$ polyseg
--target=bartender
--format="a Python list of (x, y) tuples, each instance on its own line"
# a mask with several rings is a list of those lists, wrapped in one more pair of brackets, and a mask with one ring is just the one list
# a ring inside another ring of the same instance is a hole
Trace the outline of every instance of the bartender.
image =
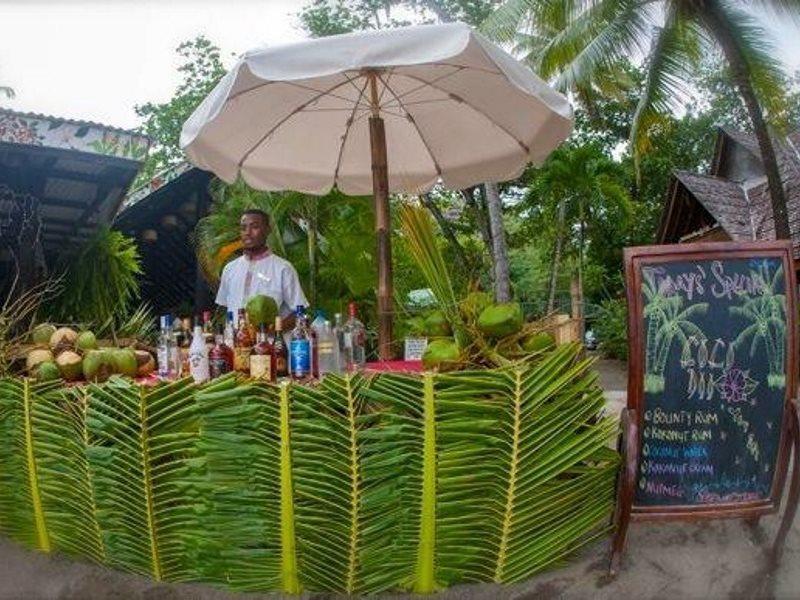
[(296, 270), (290, 262), (273, 254), (267, 246), (266, 240), (270, 230), (269, 216), (263, 211), (258, 209), (249, 209), (244, 211), (240, 219), (240, 238), (243, 249), (243, 255), (230, 262), (224, 267), (218, 292), (216, 298), (216, 303), (236, 315), (239, 309), (244, 308), (249, 299), (257, 295), (265, 295), (274, 299), (283, 322), (283, 328), (286, 332), (294, 326), (294, 308), (299, 305), (307, 306), (307, 300), (302, 290)]

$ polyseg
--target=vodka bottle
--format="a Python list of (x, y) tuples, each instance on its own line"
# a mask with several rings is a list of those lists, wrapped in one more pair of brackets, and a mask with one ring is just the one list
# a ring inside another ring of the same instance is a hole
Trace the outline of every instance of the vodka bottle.
[(336, 352), (337, 366), (336, 371), (340, 373), (344, 372), (345, 368), (345, 357), (346, 359), (344, 340), (344, 326), (341, 313), (336, 313), (333, 329), (333, 333), (336, 344)]
[(347, 371), (356, 371), (362, 369), (365, 364), (365, 351), (366, 331), (364, 325), (357, 317), (357, 308), (355, 302), (349, 303), (349, 318), (344, 328), (344, 337), (346, 361), (345, 367)]
[(327, 373), (334, 373), (338, 371), (338, 345), (335, 338), (329, 321), (324, 321), (321, 325), (316, 328), (317, 332), (316, 340), (317, 340), (318, 369), (319, 377), (323, 377)]
[(312, 351), (312, 372), (314, 377), (318, 378), (322, 375), (319, 369), (319, 335), (325, 324), (324, 311), (317, 309), (315, 312), (315, 317), (308, 328), (311, 337)]
[(183, 371), (182, 366), (183, 365), (181, 357), (181, 344), (183, 336), (182, 327), (182, 322), (180, 318), (175, 318), (173, 321), (171, 318), (172, 328), (172, 343), (170, 349), (170, 358), (172, 374), (172, 377), (177, 378), (188, 376), (188, 372)]
[(312, 376), (311, 365), (311, 339), (305, 323), (305, 307), (301, 305), (297, 305), (295, 313), (295, 317), (296, 324), (291, 334), (290, 343), (290, 359), (291, 375), (293, 379), (302, 381), (308, 379)]
[(209, 353), (203, 335), (203, 329), (199, 319), (196, 319), (189, 353), (190, 371), (191, 375), (196, 383), (201, 383), (207, 381), (210, 377)]
[(166, 315), (160, 316), (160, 334), (157, 349), (157, 353), (158, 373), (159, 377), (167, 379), (175, 377), (175, 372), (171, 365), (173, 339), (171, 315)]

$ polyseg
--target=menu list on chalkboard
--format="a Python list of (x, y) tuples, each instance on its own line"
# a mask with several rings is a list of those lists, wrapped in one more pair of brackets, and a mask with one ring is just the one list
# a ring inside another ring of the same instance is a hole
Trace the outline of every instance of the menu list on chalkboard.
[(786, 283), (782, 260), (778, 257), (640, 263), (643, 338), (644, 392), (641, 414), (641, 447), (635, 491), (636, 505), (706, 505), (755, 501), (769, 497), (778, 457), (786, 389), (787, 328)]

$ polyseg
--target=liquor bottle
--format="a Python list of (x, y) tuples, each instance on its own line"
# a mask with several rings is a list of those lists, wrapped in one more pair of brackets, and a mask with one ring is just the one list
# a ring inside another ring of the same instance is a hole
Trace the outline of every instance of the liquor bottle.
[(157, 351), (158, 376), (165, 379), (173, 378), (175, 374), (174, 370), (171, 366), (172, 348), (173, 340), (171, 315), (167, 314), (160, 317), (160, 334), (158, 342)]
[(365, 349), (366, 333), (364, 325), (357, 317), (357, 310), (355, 301), (349, 304), (349, 317), (344, 329), (344, 338), (346, 353), (346, 365), (345, 367), (347, 371), (356, 371), (362, 369), (365, 363)]
[(210, 376), (209, 353), (203, 337), (203, 332), (200, 320), (196, 317), (192, 337), (192, 341), (189, 352), (190, 372), (192, 377), (196, 383), (201, 383), (207, 381)]
[(274, 372), (274, 378), (288, 377), (288, 364), (287, 349), (282, 330), (282, 319), (278, 316), (275, 320), (275, 332), (273, 344), (273, 352), (275, 361)]
[(234, 316), (232, 311), (227, 311), (226, 318), (226, 322), (224, 330), (224, 343), (228, 348), (233, 349), (235, 341), (235, 337)]
[(178, 378), (188, 376), (188, 372), (182, 369), (181, 347), (183, 336), (182, 328), (183, 324), (182, 320), (176, 316), (176, 319), (171, 319), (172, 326), (172, 342), (170, 350), (170, 355), (171, 367), (174, 378)]
[(191, 318), (186, 317), (181, 320), (181, 336), (179, 341), (180, 355), (180, 363), (181, 365), (180, 372), (183, 376), (190, 374), (189, 361), (189, 350), (192, 338), (191, 333)]
[(249, 376), (250, 368), (249, 361), (253, 343), (246, 317), (245, 309), (239, 309), (237, 328), (234, 345), (234, 370)]
[(267, 335), (266, 326), (262, 323), (256, 338), (256, 343), (253, 347), (250, 359), (250, 378), (268, 381), (273, 381), (273, 355), (272, 348), (267, 339)]
[(329, 321), (323, 321), (322, 325), (317, 328), (317, 334), (316, 338), (318, 351), (318, 377), (322, 377), (327, 373), (334, 373), (338, 371), (337, 344)]
[(315, 312), (315, 318), (307, 327), (311, 340), (311, 349), (312, 373), (315, 378), (320, 378), (319, 361), (319, 335), (324, 326), (325, 320), (324, 315), (324, 311), (317, 309)]
[(224, 339), (223, 328), (220, 327), (219, 331), (215, 336), (215, 343), (209, 353), (209, 359), (210, 377), (213, 379), (232, 371), (233, 367), (233, 350), (225, 344)]
[(212, 326), (211, 318), (212, 314), (210, 310), (206, 310), (202, 312), (203, 324), (203, 335), (205, 342), (209, 349), (213, 347), (215, 343), (215, 336), (213, 331)]
[(291, 333), (289, 354), (290, 358), (290, 363), (291, 377), (296, 380), (308, 380), (311, 376), (311, 342), (310, 335), (306, 328), (305, 309), (303, 305), (297, 305), (295, 313), (295, 327)]
[(341, 373), (345, 371), (345, 359), (346, 355), (344, 341), (344, 326), (341, 313), (335, 313), (335, 318), (333, 332), (336, 341), (337, 351), (337, 372)]

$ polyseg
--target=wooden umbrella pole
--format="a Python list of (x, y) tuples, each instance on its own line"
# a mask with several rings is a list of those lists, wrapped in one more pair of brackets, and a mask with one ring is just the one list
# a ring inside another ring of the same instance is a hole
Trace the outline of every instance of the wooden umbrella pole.
[(380, 114), (376, 72), (371, 71), (367, 73), (370, 84), (370, 102), (372, 115), (369, 120), (374, 200), (375, 206), (375, 226), (377, 242), (378, 274), (378, 315), (379, 323), (378, 336), (379, 356), (381, 360), (389, 360), (391, 356), (393, 309), (392, 265), (391, 252), (391, 228), (388, 183), (387, 149), (384, 122)]

